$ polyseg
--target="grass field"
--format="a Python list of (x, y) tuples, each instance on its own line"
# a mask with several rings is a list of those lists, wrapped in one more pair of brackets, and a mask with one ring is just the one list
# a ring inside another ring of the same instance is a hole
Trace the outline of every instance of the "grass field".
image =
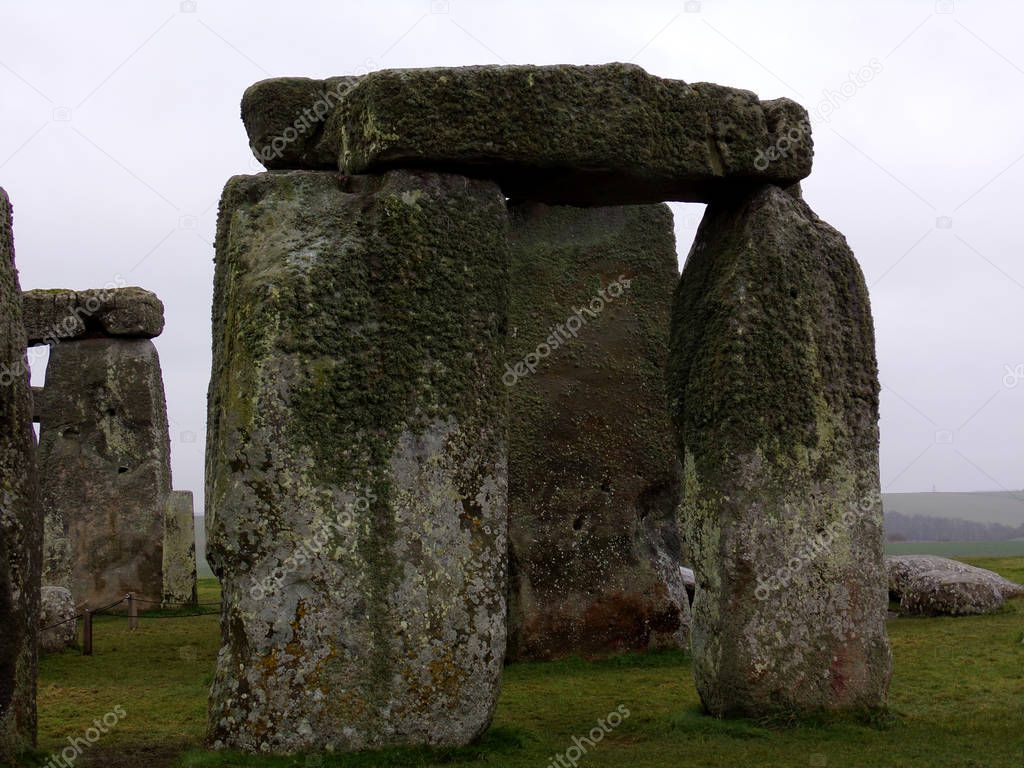
[(1006, 541), (931, 542), (887, 542), (886, 547), (886, 553), (895, 555), (906, 554), (928, 554), (956, 558), (999, 557), (1019, 557), (1024, 558), (1024, 538)]
[[(815, 767), (1022, 768), (1024, 760), (1024, 600), (1016, 600), (1001, 613), (984, 617), (892, 620), (889, 627), (896, 661), (889, 717), (794, 723), (716, 720), (701, 715), (687, 657), (677, 652), (622, 657), (599, 662), (575, 660), (510, 665), (493, 727), (478, 745), (444, 752), (402, 751), (355, 756), (259, 758), (202, 752), (207, 693), (218, 644), (217, 617), (163, 618), (144, 615), (139, 630), (129, 633), (125, 619), (101, 616), (95, 623), (95, 656), (86, 658), (74, 651), (42, 660), (40, 678), (40, 764), (118, 705), (127, 715), (80, 758), (74, 765), (215, 768), (242, 766), (329, 768), (333, 766), (547, 766), (617, 707), (626, 706), (630, 715), (579, 761), (579, 766)], [(1024, 557), (969, 560), (1024, 582)], [(217, 601), (216, 581), (202, 581), (201, 601)]]

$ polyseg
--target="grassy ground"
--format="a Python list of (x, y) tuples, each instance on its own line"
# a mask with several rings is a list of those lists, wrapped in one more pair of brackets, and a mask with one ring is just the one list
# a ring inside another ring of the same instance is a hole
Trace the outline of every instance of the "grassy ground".
[[(205, 725), (206, 696), (218, 643), (217, 617), (142, 619), (140, 629), (130, 634), (123, 618), (98, 618), (95, 627), (95, 656), (86, 659), (74, 651), (42, 660), (40, 680), (40, 763), (120, 704), (127, 715), (82, 756), (75, 765), (216, 768), (239, 766), (322, 768), (333, 766), (546, 766), (621, 704), (630, 715), (578, 761), (580, 766), (832, 767), (1023, 768), (1024, 752), (1024, 600), (1017, 600), (1000, 614), (986, 617), (894, 620), (889, 625), (897, 665), (891, 692), (891, 716), (861, 723), (855, 720), (794, 723), (714, 720), (700, 714), (687, 657), (675, 652), (621, 658), (591, 663), (578, 660), (510, 665), (493, 727), (477, 746), (440, 753), (407, 751), (336, 757), (258, 758), (206, 753), (200, 749)], [(1024, 580), (1024, 558), (970, 559), (1018, 581)], [(216, 582), (203, 581), (201, 601), (216, 602)]]
[(954, 542), (890, 542), (886, 544), (886, 552), (891, 555), (910, 554), (927, 554), (954, 557), (960, 559), (982, 557), (1013, 557), (1024, 558), (1024, 538), (1004, 541)]

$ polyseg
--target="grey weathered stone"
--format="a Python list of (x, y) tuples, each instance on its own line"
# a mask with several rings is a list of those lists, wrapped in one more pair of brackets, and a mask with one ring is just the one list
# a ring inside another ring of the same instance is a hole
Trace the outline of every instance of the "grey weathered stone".
[(77, 603), (95, 608), (113, 602), (132, 590), (141, 599), (159, 602), (163, 596), (162, 569), (163, 516), (166, 497), (171, 487), (169, 441), (165, 399), (159, 359), (155, 346), (148, 339), (115, 339), (102, 337), (62, 342), (51, 347), (46, 373), (46, 402), (40, 425), (39, 463), (46, 480), (41, 490), (46, 516), (46, 555), (44, 584), (69, 587)]
[(0, 188), (0, 763), (8, 763), (19, 753), (34, 746), (36, 735), (36, 677), (42, 532), (37, 480), (35, 439), (32, 427), (32, 404), (18, 278), (15, 266), (11, 206), (6, 193)]
[(42, 653), (59, 653), (70, 647), (75, 641), (77, 628), (75, 603), (69, 590), (63, 587), (43, 586), (41, 592), (41, 604), (39, 620), (39, 648)]
[(485, 730), (496, 706), (505, 644), (507, 541), (507, 460), (504, 442), (505, 396), (500, 382), (508, 302), (508, 222), (504, 199), (497, 185), (453, 175), (399, 172), (364, 178), (300, 171), (233, 178), (225, 188), (218, 223), (207, 463), (207, 556), (222, 585), (222, 645), (211, 692), (210, 737), (212, 745), (252, 751), (349, 750), (407, 744), (463, 745)]
[[(991, 571), (946, 558), (930, 555), (899, 555), (886, 558), (890, 599), (900, 600), (902, 611), (909, 613), (979, 613), (997, 609), (1003, 601), (1024, 595), (1024, 586), (1011, 581)], [(991, 597), (991, 590), (984, 589), (980, 584), (989, 584), (1000, 594), (1000, 600), (994, 601)]]
[(197, 581), (195, 523), (193, 503), (193, 495), (191, 491), (171, 491), (168, 495), (164, 518), (163, 563), (163, 601), (166, 606), (197, 603)]
[(995, 612), (1003, 606), (1005, 599), (1000, 587), (994, 581), (983, 574), (939, 568), (934, 570), (915, 571), (905, 582), (900, 599), (900, 615), (922, 615), (926, 616), (983, 614)]
[(337, 169), (341, 140), (337, 121), (329, 121), (342, 97), (358, 78), (353, 76), (317, 80), (300, 77), (274, 78), (257, 82), (248, 88), (243, 95), (241, 106), (242, 119), (248, 135), (250, 147), (257, 159), (268, 169)]
[(671, 294), (678, 275), (672, 214), (666, 205), (578, 208), (532, 204), (512, 205), (511, 340), (504, 377), (510, 400), (509, 476), (509, 531), (512, 581), (508, 657), (514, 659), (588, 655), (688, 643), (688, 602), (679, 572), (680, 551), (675, 509), (679, 499), (679, 471), (665, 395), (664, 373)]
[(688, 259), (675, 297), (669, 363), (670, 399), (684, 465), (682, 516), (686, 543), (697, 578), (692, 637), (694, 675), (704, 706), (715, 715), (759, 715), (884, 705), (891, 671), (891, 654), (885, 630), (887, 601), (878, 470), (878, 381), (868, 292), (859, 268), (842, 235), (820, 220), (804, 202), (775, 187), (768, 186), (709, 204)]
[(632, 64), (609, 64), (597, 66), (486, 66), (375, 71), (362, 77), (345, 95), (330, 122), (341, 139), (339, 167), (347, 173), (378, 172), (389, 168), (418, 167), (461, 172), (498, 180), (507, 197), (575, 205), (606, 205), (654, 203), (666, 200), (709, 201), (727, 187), (768, 180), (785, 186), (809, 175), (813, 152), (807, 112), (787, 98), (762, 103), (753, 93), (709, 83), (692, 84), (654, 77)]
[(24, 292), (22, 299), (25, 326), (29, 344), (54, 344), (90, 336), (103, 336), (137, 338), (152, 338), (160, 335), (164, 326), (163, 304), (154, 293), (137, 287), (111, 287), (78, 291), (62, 289), (33, 290)]

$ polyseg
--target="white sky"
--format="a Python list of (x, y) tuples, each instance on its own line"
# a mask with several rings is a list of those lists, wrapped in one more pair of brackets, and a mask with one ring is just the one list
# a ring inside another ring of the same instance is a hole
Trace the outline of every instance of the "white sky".
[[(58, 2), (4, 1), (0, 18), (0, 182), (14, 202), (17, 260), (23, 288), (101, 286), (120, 277), (156, 292), (166, 304), (167, 329), (158, 340), (168, 394), (175, 487), (194, 490), (201, 509), (206, 385), (209, 377), (213, 239), (218, 195), (229, 175), (257, 172), (239, 116), (239, 99), (247, 84), (273, 75), (331, 76), (383, 68), (500, 63), (598, 63), (632, 60), (656, 75), (747, 88), (766, 98), (788, 95), (815, 112), (815, 172), (804, 184), (805, 197), (816, 212), (847, 235), (871, 286), (882, 381), (882, 478), (885, 491), (1021, 489), (1024, 485), (1021, 439), (1024, 434), (1024, 270), (1019, 206), (1024, 185), (1024, 135), (1017, 120), (1024, 88), (1024, 54), (1019, 45), (1024, 9), (1008, 0), (807, 1), (597, 2), (426, 0), (403, 2), (245, 2), (241, 0)], [(674, 204), (681, 261), (690, 246), (702, 206)]]

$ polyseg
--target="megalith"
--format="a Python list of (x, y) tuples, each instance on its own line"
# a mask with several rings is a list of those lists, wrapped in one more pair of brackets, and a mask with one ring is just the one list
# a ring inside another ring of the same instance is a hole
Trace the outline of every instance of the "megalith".
[(91, 291), (28, 291), (23, 298), (30, 341), (51, 346), (40, 410), (39, 463), (44, 480), (41, 491), (46, 518), (44, 584), (70, 588), (76, 603), (96, 608), (115, 602), (131, 591), (143, 600), (159, 603), (163, 596), (162, 560), (164, 506), (171, 487), (170, 452), (165, 396), (158, 352), (150, 339), (163, 328), (163, 306), (153, 294), (138, 288), (110, 288)]
[(11, 205), (5, 191), (0, 188), (0, 366), (0, 544), (0, 763), (9, 763), (19, 753), (36, 745), (36, 683), (42, 532), (37, 480), (35, 435), (32, 426), (33, 407), (20, 298), (20, 290), (14, 257)]
[(172, 491), (168, 494), (164, 518), (163, 561), (163, 603), (169, 607), (197, 603), (197, 573), (195, 527), (192, 491)]
[(891, 654), (885, 631), (887, 595), (878, 468), (878, 383), (872, 320), (864, 278), (843, 236), (818, 218), (796, 192), (764, 186), (713, 201), (707, 208), (674, 298), (669, 364), (670, 399), (683, 466), (682, 526), (696, 575), (692, 638), (694, 676), (705, 709), (717, 715), (758, 716), (828, 709), (873, 708), (884, 704), (891, 671)]
[(43, 654), (59, 653), (70, 647), (75, 641), (77, 629), (77, 615), (76, 606), (70, 591), (64, 587), (43, 586), (41, 592), (39, 625), (39, 651)]
[(508, 305), (508, 221), (504, 198), (496, 184), (455, 175), (399, 171), (364, 177), (295, 170), (232, 178), (224, 189), (218, 221), (207, 455), (207, 557), (223, 586), (222, 645), (212, 688), (209, 739), (213, 746), (251, 751), (348, 750), (399, 745), (455, 745), (468, 743), (488, 726), (496, 704), (505, 645), (507, 526), (506, 396), (501, 383)]
[(548, 658), (575, 654), (589, 655), (688, 644), (689, 605), (679, 569), (681, 561), (676, 515), (680, 479), (664, 384), (671, 297), (678, 275), (672, 214), (666, 205), (579, 208), (519, 202), (511, 206), (511, 294), (509, 350), (503, 376), (510, 398), (509, 477), (510, 605), (508, 658)]
[(691, 83), (652, 76), (637, 65), (616, 63), (590, 66), (482, 66), (379, 70), (357, 78), (279, 78), (254, 84), (243, 98), (243, 116), (254, 155), (268, 168), (335, 168), (349, 174), (376, 173), (395, 168), (419, 168), (457, 172), (497, 181), (511, 199), (575, 205), (614, 205), (661, 202), (667, 200), (706, 201), (724, 189), (758, 180), (788, 185), (809, 175), (813, 152), (807, 110), (787, 98), (761, 102), (753, 92), (707, 83)]

